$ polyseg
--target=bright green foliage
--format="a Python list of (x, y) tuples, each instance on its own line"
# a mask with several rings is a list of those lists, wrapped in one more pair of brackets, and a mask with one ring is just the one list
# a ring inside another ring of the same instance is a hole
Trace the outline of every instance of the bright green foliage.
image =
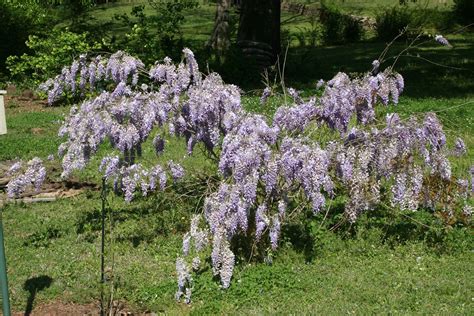
[(7, 60), (7, 67), (15, 79), (27, 84), (37, 85), (48, 78), (52, 77), (61, 72), (62, 65), (70, 63), (81, 54), (92, 52), (100, 49), (102, 45), (96, 42), (90, 42), (88, 39), (88, 33), (79, 34), (68, 31), (55, 30), (46, 37), (42, 37), (30, 35), (26, 44), (32, 52), (31, 54), (24, 54), (20, 56), (10, 56)]

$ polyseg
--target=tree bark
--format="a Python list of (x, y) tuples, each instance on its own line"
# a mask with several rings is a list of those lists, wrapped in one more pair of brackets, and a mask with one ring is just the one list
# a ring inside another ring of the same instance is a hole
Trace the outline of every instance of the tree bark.
[(229, 16), (229, 13), (232, 2), (231, 0), (218, 0), (217, 5), (215, 20), (214, 28), (212, 34), (209, 44), (213, 49), (217, 51), (218, 55), (223, 55), (224, 52), (229, 48), (230, 44)]
[(250, 45), (256, 45), (256, 43), (262, 44), (264, 45), (258, 45), (262, 47), (266, 46), (270, 47), (270, 52), (276, 57), (280, 52), (280, 0), (242, 0), (241, 7), (240, 21), (238, 33), (238, 43), (243, 46), (247, 46), (248, 43), (253, 43)]

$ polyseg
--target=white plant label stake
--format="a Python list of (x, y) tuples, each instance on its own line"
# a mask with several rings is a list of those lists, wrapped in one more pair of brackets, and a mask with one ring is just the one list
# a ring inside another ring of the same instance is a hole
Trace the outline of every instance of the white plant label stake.
[(7, 92), (4, 90), (0, 90), (0, 135), (5, 134), (7, 133), (6, 118), (5, 113), (4, 100), (4, 96)]

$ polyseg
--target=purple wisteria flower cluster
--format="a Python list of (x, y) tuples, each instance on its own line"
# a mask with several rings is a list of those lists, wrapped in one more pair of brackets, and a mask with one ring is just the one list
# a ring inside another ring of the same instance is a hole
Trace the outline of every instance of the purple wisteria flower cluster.
[(119, 50), (108, 58), (100, 56), (95, 57), (92, 61), (88, 61), (86, 55), (82, 55), (72, 63), (70, 67), (64, 67), (60, 75), (41, 84), (39, 88), (40, 90), (48, 93), (48, 103), (52, 104), (68, 93), (71, 95), (83, 95), (86, 91), (87, 86), (91, 92), (96, 89), (102, 81), (111, 81), (117, 84), (122, 83), (125, 85), (129, 81), (134, 86), (138, 83), (139, 71), (143, 69), (144, 65), (141, 61)]
[(12, 198), (20, 196), (24, 191), (30, 187), (32, 187), (37, 191), (39, 191), (46, 177), (46, 170), (41, 159), (37, 158), (33, 158), (33, 159), (27, 162), (26, 167), (23, 167), (23, 162), (18, 162), (13, 165), (12, 166), (9, 171), (9, 175), (13, 176), (12, 180), (7, 184), (7, 195)]
[[(165, 188), (166, 177), (165, 169), (168, 169), (172, 180), (176, 181), (184, 176), (184, 170), (178, 163), (169, 162), (166, 167), (158, 166), (147, 168), (140, 164), (135, 164), (135, 160), (141, 156), (142, 145), (154, 134), (153, 145), (157, 154), (161, 154), (165, 149), (166, 143), (164, 137), (164, 133), (185, 138), (189, 155), (191, 154), (195, 145), (200, 142), (211, 152), (220, 144), (222, 134), (231, 129), (241, 110), (240, 97), (240, 89), (232, 85), (226, 85), (218, 74), (211, 74), (203, 79), (193, 54), (189, 49), (183, 49), (185, 60), (175, 66), (169, 58), (165, 58), (163, 63), (155, 63), (148, 72), (143, 71), (144, 66), (142, 62), (122, 52), (118, 52), (106, 59), (98, 57), (87, 63), (84, 56), (65, 69), (62, 74), (43, 86), (49, 93), (53, 101), (58, 99), (69, 91), (77, 91), (76, 82), (88, 81), (91, 89), (102, 80), (115, 82), (110, 91), (102, 90), (94, 97), (85, 100), (79, 105), (72, 107), (69, 115), (60, 129), (59, 136), (66, 137), (66, 141), (59, 147), (59, 155), (62, 159), (63, 170), (62, 177), (69, 177), (73, 171), (83, 169), (104, 142), (109, 141), (113, 148), (120, 152), (120, 157), (105, 157), (101, 169), (107, 179), (113, 179), (115, 186), (121, 186), (128, 202), (132, 199), (134, 191), (141, 190), (144, 195), (150, 190), (155, 188), (156, 178), (161, 189)], [(148, 74), (153, 84), (138, 87), (138, 74)], [(160, 131), (155, 133), (157, 127)]]
[(273, 120), (273, 124), (288, 131), (295, 131), (302, 132), (310, 122), (324, 123), (343, 134), (347, 132), (350, 120), (355, 116), (358, 122), (365, 125), (373, 122), (375, 117), (375, 111), (374, 107), (379, 100), (386, 106), (390, 100), (395, 104), (398, 104), (399, 96), (403, 91), (404, 87), (404, 81), (402, 76), (388, 68), (383, 72), (379, 73), (375, 76), (368, 74), (362, 78), (351, 79), (346, 73), (339, 73), (332, 79), (326, 83), (323, 95), (319, 98), (314, 97), (305, 103), (293, 90), (291, 94), (295, 101), (295, 105), (290, 107), (283, 106), (278, 109)]
[(451, 45), (447, 39), (442, 35), (435, 35), (435, 41), (444, 46), (451, 46)]
[[(192, 51), (183, 49), (184, 60), (176, 65), (168, 57), (145, 71), (142, 62), (120, 51), (107, 58), (97, 57), (89, 62), (83, 55), (69, 67), (64, 68), (62, 74), (42, 85), (52, 103), (71, 92), (84, 97), (87, 87), (91, 96), (72, 108), (58, 134), (66, 140), (60, 147), (58, 156), (62, 157), (63, 177), (85, 168), (104, 142), (108, 142), (113, 150), (101, 160), (100, 169), (104, 178), (114, 184), (116, 191), (121, 191), (129, 203), (139, 191), (145, 196), (151, 191), (166, 188), (169, 181), (180, 181), (186, 172), (178, 162), (170, 161), (161, 165), (140, 161), (142, 147), (149, 144), (158, 156), (167, 150), (166, 134), (182, 138), (190, 156), (199, 142), (216, 161), (220, 179), (217, 189), (205, 198), (203, 216), (193, 216), (190, 230), (183, 238), (182, 254), (176, 261), (178, 284), (177, 298), (190, 302), (193, 283), (192, 272), (200, 270), (202, 254), (209, 244), (213, 274), (220, 278), (223, 289), (230, 286), (236, 260), (232, 245), (238, 236), (247, 236), (259, 247), (276, 250), (279, 245), (282, 227), (295, 209), (293, 201), (316, 214), (326, 208), (336, 196), (345, 196), (345, 220), (353, 223), (363, 213), (384, 205), (401, 210), (416, 210), (423, 207), (451, 212), (456, 208), (469, 217), (473, 209), (465, 202), (473, 189), (469, 190), (469, 179), (457, 179), (453, 176), (449, 158), (463, 156), (467, 149), (462, 139), (457, 139), (453, 148), (448, 148), (442, 124), (434, 113), (427, 113), (422, 120), (413, 117), (403, 120), (395, 113), (388, 114), (384, 121), (377, 120), (376, 109), (378, 105), (397, 104), (404, 89), (404, 78), (390, 68), (381, 71), (378, 60), (373, 63), (373, 70), (356, 79), (340, 72), (328, 82), (320, 81), (317, 87), (319, 95), (303, 99), (295, 89), (284, 91), (293, 99), (293, 104), (280, 106), (270, 118), (244, 110), (241, 103), (241, 91), (237, 86), (225, 84), (218, 74), (201, 75)], [(21, 164), (14, 165), (11, 171), (17, 175), (8, 185), (9, 194), (18, 195), (30, 184), (38, 188), (46, 175), (40, 159), (33, 159), (23, 175)], [(275, 92), (266, 88), (261, 99), (263, 104)], [(140, 75), (147, 76), (147, 84), (140, 84)], [(316, 136), (324, 132), (326, 141)], [(203, 217), (205, 227), (199, 223)]]
[[(382, 188), (388, 186), (390, 190), (389, 198), (391, 206), (403, 209), (417, 210), (419, 206), (432, 207), (436, 201), (436, 195), (433, 196), (427, 187), (423, 187), (424, 182), (440, 179), (441, 184), (445, 181), (451, 181), (451, 168), (448, 157), (452, 152), (446, 148), (446, 138), (440, 123), (435, 114), (427, 113), (422, 123), (412, 117), (405, 123), (395, 113), (387, 115), (385, 128), (379, 129), (374, 127), (369, 131), (365, 131), (354, 128), (348, 133), (343, 142), (332, 147), (333, 154), (339, 178), (348, 190), (349, 200), (346, 204), (346, 214), (351, 222), (355, 221), (361, 212), (374, 208), (381, 202)], [(442, 186), (437, 194), (442, 194)]]
[(178, 257), (176, 264), (176, 268), (178, 277), (178, 290), (175, 296), (178, 301), (184, 296), (185, 302), (189, 303), (191, 299), (192, 287), (192, 280), (191, 271), (197, 271), (200, 269), (201, 261), (199, 254), (208, 244), (209, 233), (206, 229), (202, 229), (199, 227), (201, 216), (197, 215), (192, 217), (191, 223), (190, 232), (186, 233), (183, 239), (182, 250), (185, 256), (194, 254), (191, 265), (191, 270), (183, 257)]

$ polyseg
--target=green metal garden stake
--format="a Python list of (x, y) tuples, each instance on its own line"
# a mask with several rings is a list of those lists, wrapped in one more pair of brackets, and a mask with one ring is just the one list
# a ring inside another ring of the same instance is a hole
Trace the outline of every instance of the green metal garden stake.
[(105, 223), (106, 193), (107, 195), (106, 188), (106, 179), (104, 176), (102, 179), (101, 206), (101, 222), (102, 226), (101, 237), (101, 281), (100, 279), (101, 285), (101, 298), (100, 315), (103, 316), (105, 315), (104, 306), (104, 293), (105, 275), (104, 270), (105, 242)]
[(8, 283), (6, 265), (5, 249), (4, 245), (3, 228), (3, 224), (2, 211), (0, 208), (0, 281), (2, 290), (3, 316), (10, 316), (10, 305), (9, 298)]

